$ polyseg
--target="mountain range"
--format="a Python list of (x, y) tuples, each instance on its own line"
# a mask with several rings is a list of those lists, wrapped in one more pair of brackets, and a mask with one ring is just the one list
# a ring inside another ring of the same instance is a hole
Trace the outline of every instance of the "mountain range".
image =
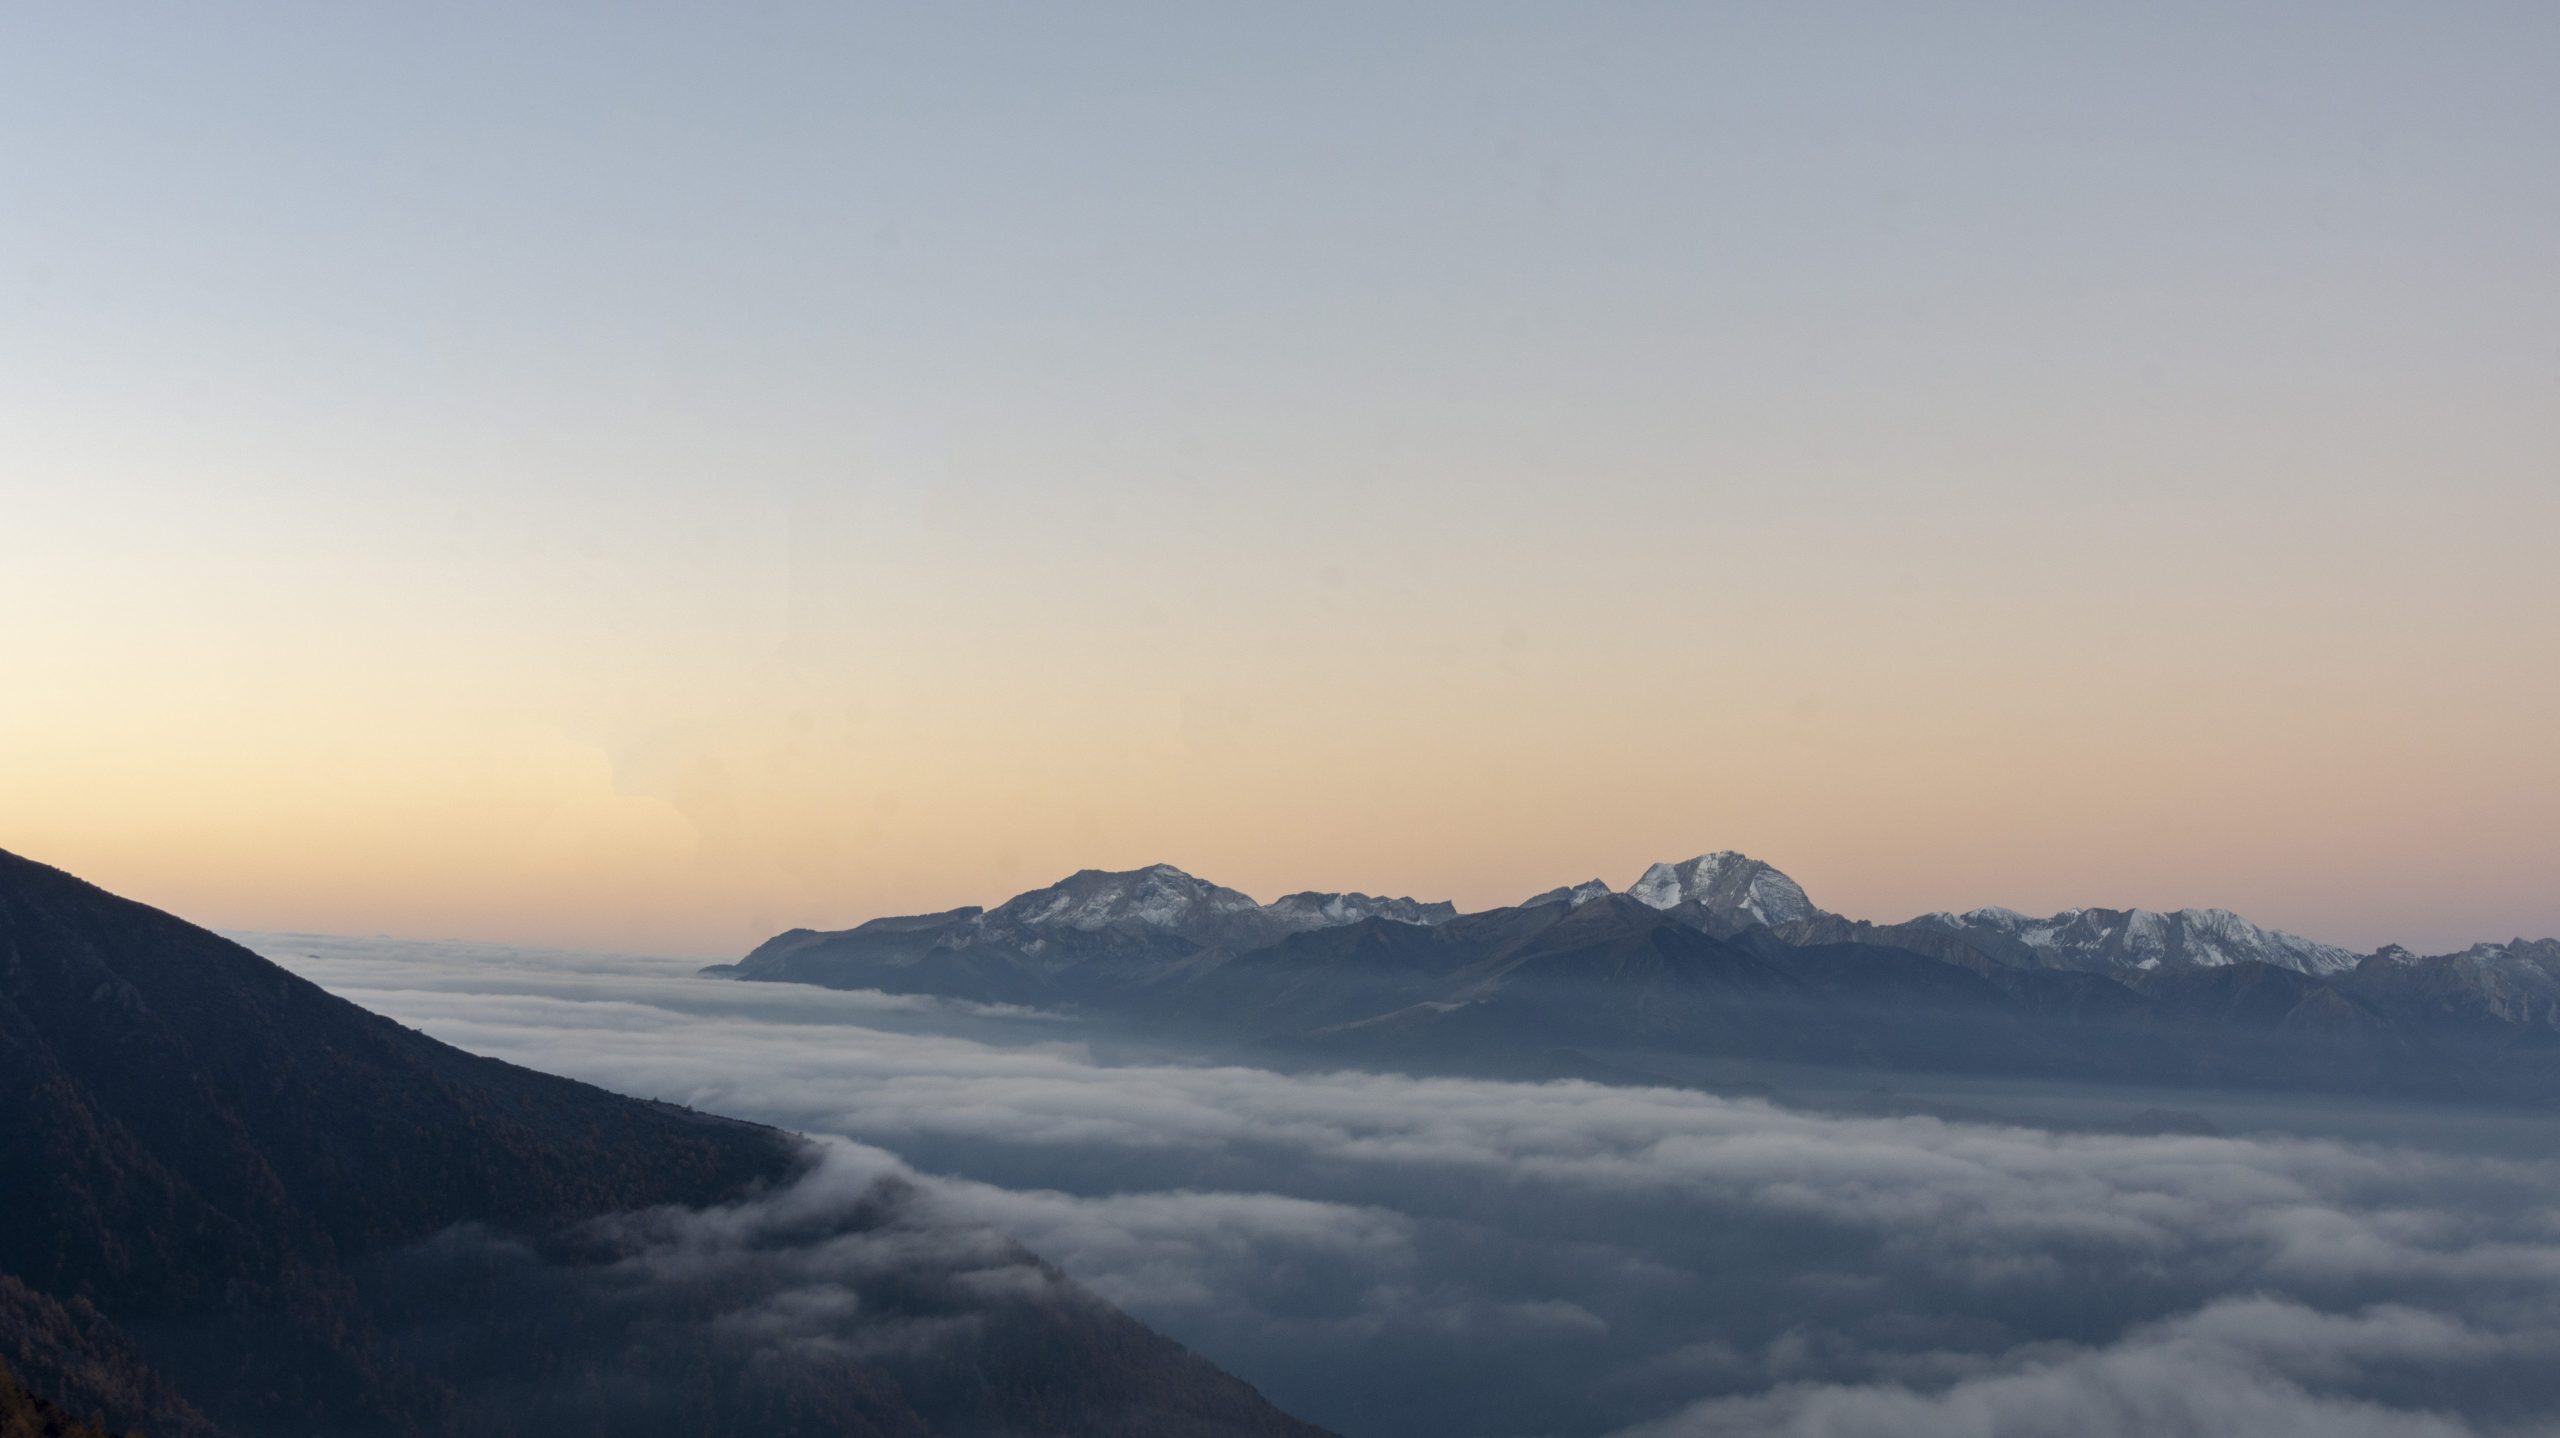
[(1658, 1059), (1747, 1058), (2191, 1083), (2226, 1083), (2534, 1099), (2560, 1094), (2560, 942), (2515, 940), (2425, 957), (2393, 946), (2366, 955), (2254, 924), (2224, 909), (2077, 908), (2041, 918), (1989, 907), (1878, 925), (1823, 910), (1783, 871), (1738, 852), (1651, 865), (1622, 891), (1597, 880), (1555, 888), (1506, 907), (1461, 915), (1451, 904), (1357, 894), (1295, 893), (1268, 905), (1165, 864), (1124, 872), (1087, 870), (998, 904), (777, 936), (716, 975), (1064, 1008), (1249, 1041), (1270, 1052), (1394, 1065), (1524, 1071), (1664, 1071)]
[(461, 1051), (341, 1000), (225, 939), (31, 861), (0, 852), (0, 1368), (0, 1421), (40, 1432), (143, 1429), (159, 1438), (244, 1438), (266, 1434), (727, 1435), (1013, 1433), (1320, 1438), (1235, 1379), (1093, 1297), (999, 1236), (942, 1218), (914, 1188), (887, 1179), (829, 1198), (817, 1150), (796, 1135), (606, 1091)]

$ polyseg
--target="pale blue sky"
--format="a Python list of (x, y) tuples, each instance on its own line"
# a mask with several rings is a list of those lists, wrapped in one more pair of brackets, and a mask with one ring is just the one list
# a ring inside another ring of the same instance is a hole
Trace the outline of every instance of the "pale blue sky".
[[(9, 841), (145, 878), (170, 874), (240, 797), (326, 749), (330, 792), (371, 805), (328, 844), (379, 862), (208, 916), (269, 927), (455, 912), (486, 937), (595, 939), (514, 870), (459, 871), (398, 900), (422, 833), (466, 832), (473, 809), (410, 813), (420, 748), (454, 740), (459, 790), (521, 788), (523, 730), (597, 756), (603, 805), (663, 807), (665, 927), (714, 950), (758, 923), (989, 894), (1076, 864), (1173, 859), (1250, 887), (1395, 886), (1480, 900), (1716, 846), (1765, 852), (1842, 907), (2222, 901), (2342, 942), (2560, 929), (2553, 899), (2560, 418), (2560, 8), (2416, 5), (2070, 6), (8, 6), (0, 98), (0, 598), (24, 617), (0, 792), (27, 815)], [(189, 821), (62, 819), (94, 765), (143, 776)], [(78, 748), (146, 690), (195, 720)], [(299, 865), (326, 797), (239, 860)], [(858, 796), (861, 836), (775, 881)], [(1324, 819), (1328, 779), (1370, 795), (1348, 846)]]

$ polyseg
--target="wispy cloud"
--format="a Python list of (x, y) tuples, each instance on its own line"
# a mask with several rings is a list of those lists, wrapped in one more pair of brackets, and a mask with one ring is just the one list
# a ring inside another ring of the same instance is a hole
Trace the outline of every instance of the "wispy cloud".
[(1906, 1384), (1785, 1385), (1767, 1394), (1703, 1401), (1666, 1420), (1629, 1427), (1618, 1438), (1991, 1438), (2015, 1434), (2069, 1434), (2084, 1438), (2158, 1438), (2162, 1435), (2248, 1435), (2252, 1438), (2453, 1438), (2480, 1430), (2459, 1417), (2421, 1407), (2398, 1407), (2364, 1394), (2395, 1368), (2481, 1372), (2500, 1359), (2538, 1361), (2550, 1354), (2553, 1334), (2493, 1335), (2437, 1314), (2401, 1307), (2376, 1307), (2339, 1315), (2267, 1298), (2227, 1299), (2175, 1320), (2140, 1326), (2114, 1344), (2089, 1349), (2029, 1349), (2001, 1369), (1929, 1390)]

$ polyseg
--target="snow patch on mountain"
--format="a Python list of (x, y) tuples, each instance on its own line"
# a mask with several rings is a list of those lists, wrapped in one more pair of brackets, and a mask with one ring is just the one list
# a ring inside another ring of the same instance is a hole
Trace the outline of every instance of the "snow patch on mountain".
[(2352, 951), (2253, 924), (2231, 911), (2215, 908), (2168, 910), (2075, 908), (2037, 919), (2007, 909), (1985, 908), (1963, 914), (1933, 913), (1913, 922), (1951, 931), (1980, 933), (2020, 942), (2056, 968), (2152, 970), (2166, 966), (2218, 967), (2245, 961), (2264, 962), (2310, 974), (2340, 973), (2353, 969), (2362, 957)]
[(1446, 901), (1426, 903), (1407, 897), (1382, 897), (1359, 893), (1330, 893), (1310, 891), (1286, 895), (1265, 907), (1264, 913), (1294, 928), (1307, 929), (1342, 926), (1376, 918), (1423, 926), (1434, 925), (1455, 917), (1455, 905)]

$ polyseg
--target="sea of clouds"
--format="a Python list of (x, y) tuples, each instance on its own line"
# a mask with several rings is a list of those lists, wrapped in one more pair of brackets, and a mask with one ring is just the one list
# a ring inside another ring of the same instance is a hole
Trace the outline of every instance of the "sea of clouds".
[[(909, 1182), (959, 1231), (972, 1220), (1019, 1241), (1082, 1284), (1253, 1382), (1284, 1408), (1346, 1434), (1684, 1438), (1688, 1435), (2430, 1435), (2560, 1433), (2560, 1170), (2547, 1121), (2523, 1116), (2258, 1106), (2241, 1133), (2159, 1134), (1817, 1108), (1679, 1089), (1272, 1071), (1190, 1058), (1034, 1011), (699, 977), (684, 960), (288, 935), (235, 936), (341, 995), (473, 1051), (823, 1138), (822, 1158), (799, 1190), (768, 1200), (789, 1213)], [(731, 1327), (811, 1341), (851, 1290), (783, 1280)], [(724, 1234), (775, 1218), (722, 1217)]]

